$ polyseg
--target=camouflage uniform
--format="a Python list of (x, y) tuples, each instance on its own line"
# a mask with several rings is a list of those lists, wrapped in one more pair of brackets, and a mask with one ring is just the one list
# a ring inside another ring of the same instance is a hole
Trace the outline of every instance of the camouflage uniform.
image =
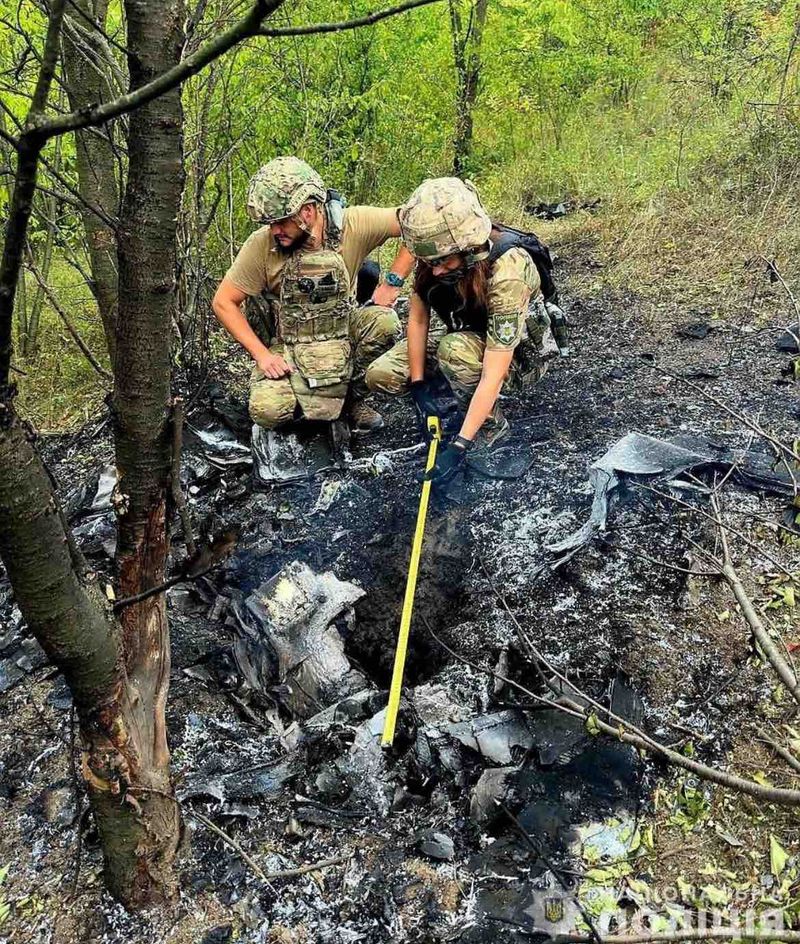
[[(446, 321), (448, 330), (431, 351), (430, 332), (427, 368), (439, 366), (465, 412), (480, 380), (485, 351), (514, 351), (514, 357), (502, 390), (507, 393), (538, 381), (547, 370), (546, 358), (556, 351), (541, 298), (539, 274), (529, 254), (520, 248), (512, 248), (491, 264), (488, 282), (488, 306), (486, 312), (472, 312), (461, 309), (446, 313), (438, 308), (434, 289), (423, 302), (430, 312), (432, 307)], [(487, 242), (491, 232), (491, 222), (471, 184), (454, 178), (425, 181), (400, 210), (400, 220), (406, 245), (413, 254), (431, 262), (459, 252), (465, 256), (468, 265), (488, 258)], [(367, 370), (366, 383), (370, 389), (392, 394), (403, 394), (408, 390), (409, 372), (407, 341), (403, 340), (373, 362)], [(508, 427), (497, 402), (480, 432), (482, 441), (490, 441)]]
[(322, 246), (313, 250), (301, 249), (284, 257), (277, 291), (264, 293), (270, 317), (257, 319), (252, 327), (272, 353), (282, 356), (293, 368), (292, 374), (277, 380), (267, 378), (256, 364), (251, 375), (250, 414), (255, 423), (272, 429), (294, 418), (331, 421), (340, 416), (349, 388), (359, 397), (368, 393), (362, 379), (367, 365), (390, 346), (399, 333), (399, 321), (394, 310), (377, 306), (355, 307), (355, 280), (341, 253), (343, 219), (334, 219), (326, 204), (327, 191), (321, 178), (308, 164), (294, 157), (278, 157), (260, 169), (250, 182), (247, 199), (247, 213), (255, 220), (266, 224), (295, 216), (305, 204), (314, 201), (326, 206), (326, 223)]
[[(249, 411), (253, 422), (268, 429), (273, 429), (296, 418), (298, 407), (305, 418), (331, 420), (338, 418), (348, 386), (347, 382), (311, 387), (299, 371), (278, 380), (267, 378), (258, 366), (254, 365), (251, 377)], [(371, 362), (390, 347), (401, 330), (398, 316), (393, 309), (380, 306), (367, 306), (359, 308), (353, 307), (349, 317), (349, 344), (353, 352), (350, 385), (356, 397), (366, 396), (369, 392), (363, 377)], [(279, 340), (270, 342), (269, 337), (265, 342), (272, 353), (282, 356), (295, 367), (296, 359)], [(326, 361), (317, 360), (316, 370), (326, 367)], [(297, 347), (292, 349), (296, 356)]]

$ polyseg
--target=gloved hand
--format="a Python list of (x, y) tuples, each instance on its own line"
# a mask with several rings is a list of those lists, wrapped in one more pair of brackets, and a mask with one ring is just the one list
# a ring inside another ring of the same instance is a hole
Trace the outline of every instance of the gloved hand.
[(438, 452), (434, 466), (423, 475), (423, 481), (431, 481), (435, 488), (444, 488), (450, 483), (464, 466), (466, 458), (467, 448), (465, 441), (458, 437)]
[(431, 434), (427, 424), (427, 417), (432, 416), (439, 416), (439, 411), (436, 400), (431, 391), (429, 384), (424, 380), (412, 381), (409, 390), (416, 412), (421, 433), (426, 442), (430, 442)]

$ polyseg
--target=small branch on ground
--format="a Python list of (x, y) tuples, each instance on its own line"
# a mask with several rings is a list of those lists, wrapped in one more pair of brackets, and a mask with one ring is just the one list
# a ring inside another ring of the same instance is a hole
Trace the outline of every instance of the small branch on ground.
[(296, 877), (328, 867), (344, 863), (350, 860), (351, 855), (340, 856), (322, 860), (295, 868), (266, 873), (261, 868), (249, 854), (230, 836), (208, 818), (194, 810), (185, 806), (181, 805), (186, 814), (203, 824), (239, 854), (243, 860), (260, 880), (262, 881), (277, 895), (275, 888), (270, 884), (271, 880)]
[(716, 496), (712, 496), (713, 516), (718, 528), (722, 552), (722, 575), (730, 587), (746, 621), (763, 653), (795, 701), (800, 705), (800, 685), (792, 669), (773, 641), (748, 595), (733, 565), (726, 533), (726, 529), (721, 520), (719, 503)]
[(214, 833), (236, 852), (257, 877), (267, 885), (273, 893), (277, 894), (276, 890), (270, 884), (268, 876), (248, 853), (243, 849), (241, 845), (204, 815), (187, 807), (181, 806), (185, 813), (205, 826)]
[(800, 335), (800, 305), (788, 284), (779, 270), (775, 261), (762, 256), (762, 258), (766, 263), (769, 271), (773, 273), (784, 289), (794, 309), (796, 319), (798, 328), (798, 335)]
[(644, 363), (647, 367), (654, 371), (664, 374), (671, 378), (684, 384), (717, 406), (729, 415), (736, 419), (769, 443), (778, 458), (781, 459), (789, 474), (796, 494), (800, 487), (789, 464), (792, 461), (796, 466), (800, 461), (800, 457), (796, 450), (786, 445), (745, 414), (730, 407), (727, 403), (698, 384), (685, 377), (675, 373), (662, 365)]
[(585, 706), (562, 696), (557, 699), (546, 698), (531, 691), (519, 683), (471, 661), (456, 652), (438, 637), (423, 616), (423, 621), (434, 640), (447, 652), (459, 661), (490, 677), (499, 679), (542, 705), (579, 718), (598, 733), (604, 733), (615, 739), (660, 757), (673, 765), (686, 770), (703, 779), (765, 801), (792, 807), (800, 807), (800, 790), (770, 787), (713, 768), (684, 756), (654, 740), (628, 721), (618, 716), (583, 692), (573, 683), (566, 679), (539, 653), (539, 658), (545, 666), (557, 676), (565, 680), (575, 693), (591, 705), (618, 722), (616, 728), (589, 712)]
[(786, 576), (794, 579), (794, 574), (789, 570), (778, 560), (756, 543), (731, 525), (721, 521), (714, 516), (700, 508), (675, 496), (643, 483), (633, 483), (633, 487), (650, 492), (708, 520), (715, 524), (718, 528), (736, 536)]
[(351, 855), (344, 855), (319, 861), (315, 863), (308, 864), (295, 868), (266, 873), (266, 879), (276, 879), (296, 877), (328, 867), (349, 862)]
[(597, 944), (602, 944), (602, 940), (591, 915), (580, 900), (579, 896), (571, 891), (569, 883), (564, 881), (561, 871), (548, 857), (541, 846), (524, 827), (520, 821), (502, 801), (495, 799), (495, 804), (501, 809), (516, 828), (531, 848), (536, 856), (542, 860), (561, 886), (574, 902), (578, 908), (591, 933), (589, 940)]
[(795, 771), (800, 773), (800, 760), (786, 748), (771, 739), (764, 737), (761, 741), (766, 744), (777, 754)]
[[(633, 935), (605, 935), (601, 937), (601, 944), (657, 944), (661, 942), (704, 941), (715, 940), (777, 941), (783, 944), (798, 944), (800, 940), (800, 931), (774, 930), (759, 930), (743, 928), (731, 928), (709, 927), (688, 929), (678, 931)], [(551, 939), (552, 944), (593, 944), (594, 938), (587, 935), (557, 935)]]

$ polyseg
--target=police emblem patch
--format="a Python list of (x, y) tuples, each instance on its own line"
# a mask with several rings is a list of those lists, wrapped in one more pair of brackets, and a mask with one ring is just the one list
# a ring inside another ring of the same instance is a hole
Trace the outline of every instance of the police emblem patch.
[(517, 319), (513, 316), (504, 316), (495, 318), (495, 333), (500, 343), (509, 344), (514, 341), (517, 333)]

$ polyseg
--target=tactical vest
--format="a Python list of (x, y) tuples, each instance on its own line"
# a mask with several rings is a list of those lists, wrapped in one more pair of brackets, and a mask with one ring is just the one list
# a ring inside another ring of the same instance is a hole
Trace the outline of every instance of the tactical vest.
[[(493, 226), (501, 235), (493, 242), (487, 260), (491, 269), (496, 261), (513, 248), (520, 247), (528, 253), (536, 266), (540, 277), (542, 293), (546, 301), (556, 301), (557, 293), (552, 277), (553, 265), (549, 250), (533, 233), (526, 233), (495, 222)], [(426, 299), (428, 306), (434, 309), (450, 331), (473, 331), (482, 336), (486, 335), (488, 327), (488, 311), (483, 307), (468, 310), (456, 286), (437, 282), (429, 290)]]
[(352, 374), (352, 348), (349, 334), (350, 318), (353, 306), (350, 276), (340, 251), (338, 235), (327, 236), (321, 249), (293, 254), (287, 260), (282, 273), (277, 331), (278, 338), (284, 345), (287, 359), (296, 367), (309, 389), (330, 387), (348, 382)]

